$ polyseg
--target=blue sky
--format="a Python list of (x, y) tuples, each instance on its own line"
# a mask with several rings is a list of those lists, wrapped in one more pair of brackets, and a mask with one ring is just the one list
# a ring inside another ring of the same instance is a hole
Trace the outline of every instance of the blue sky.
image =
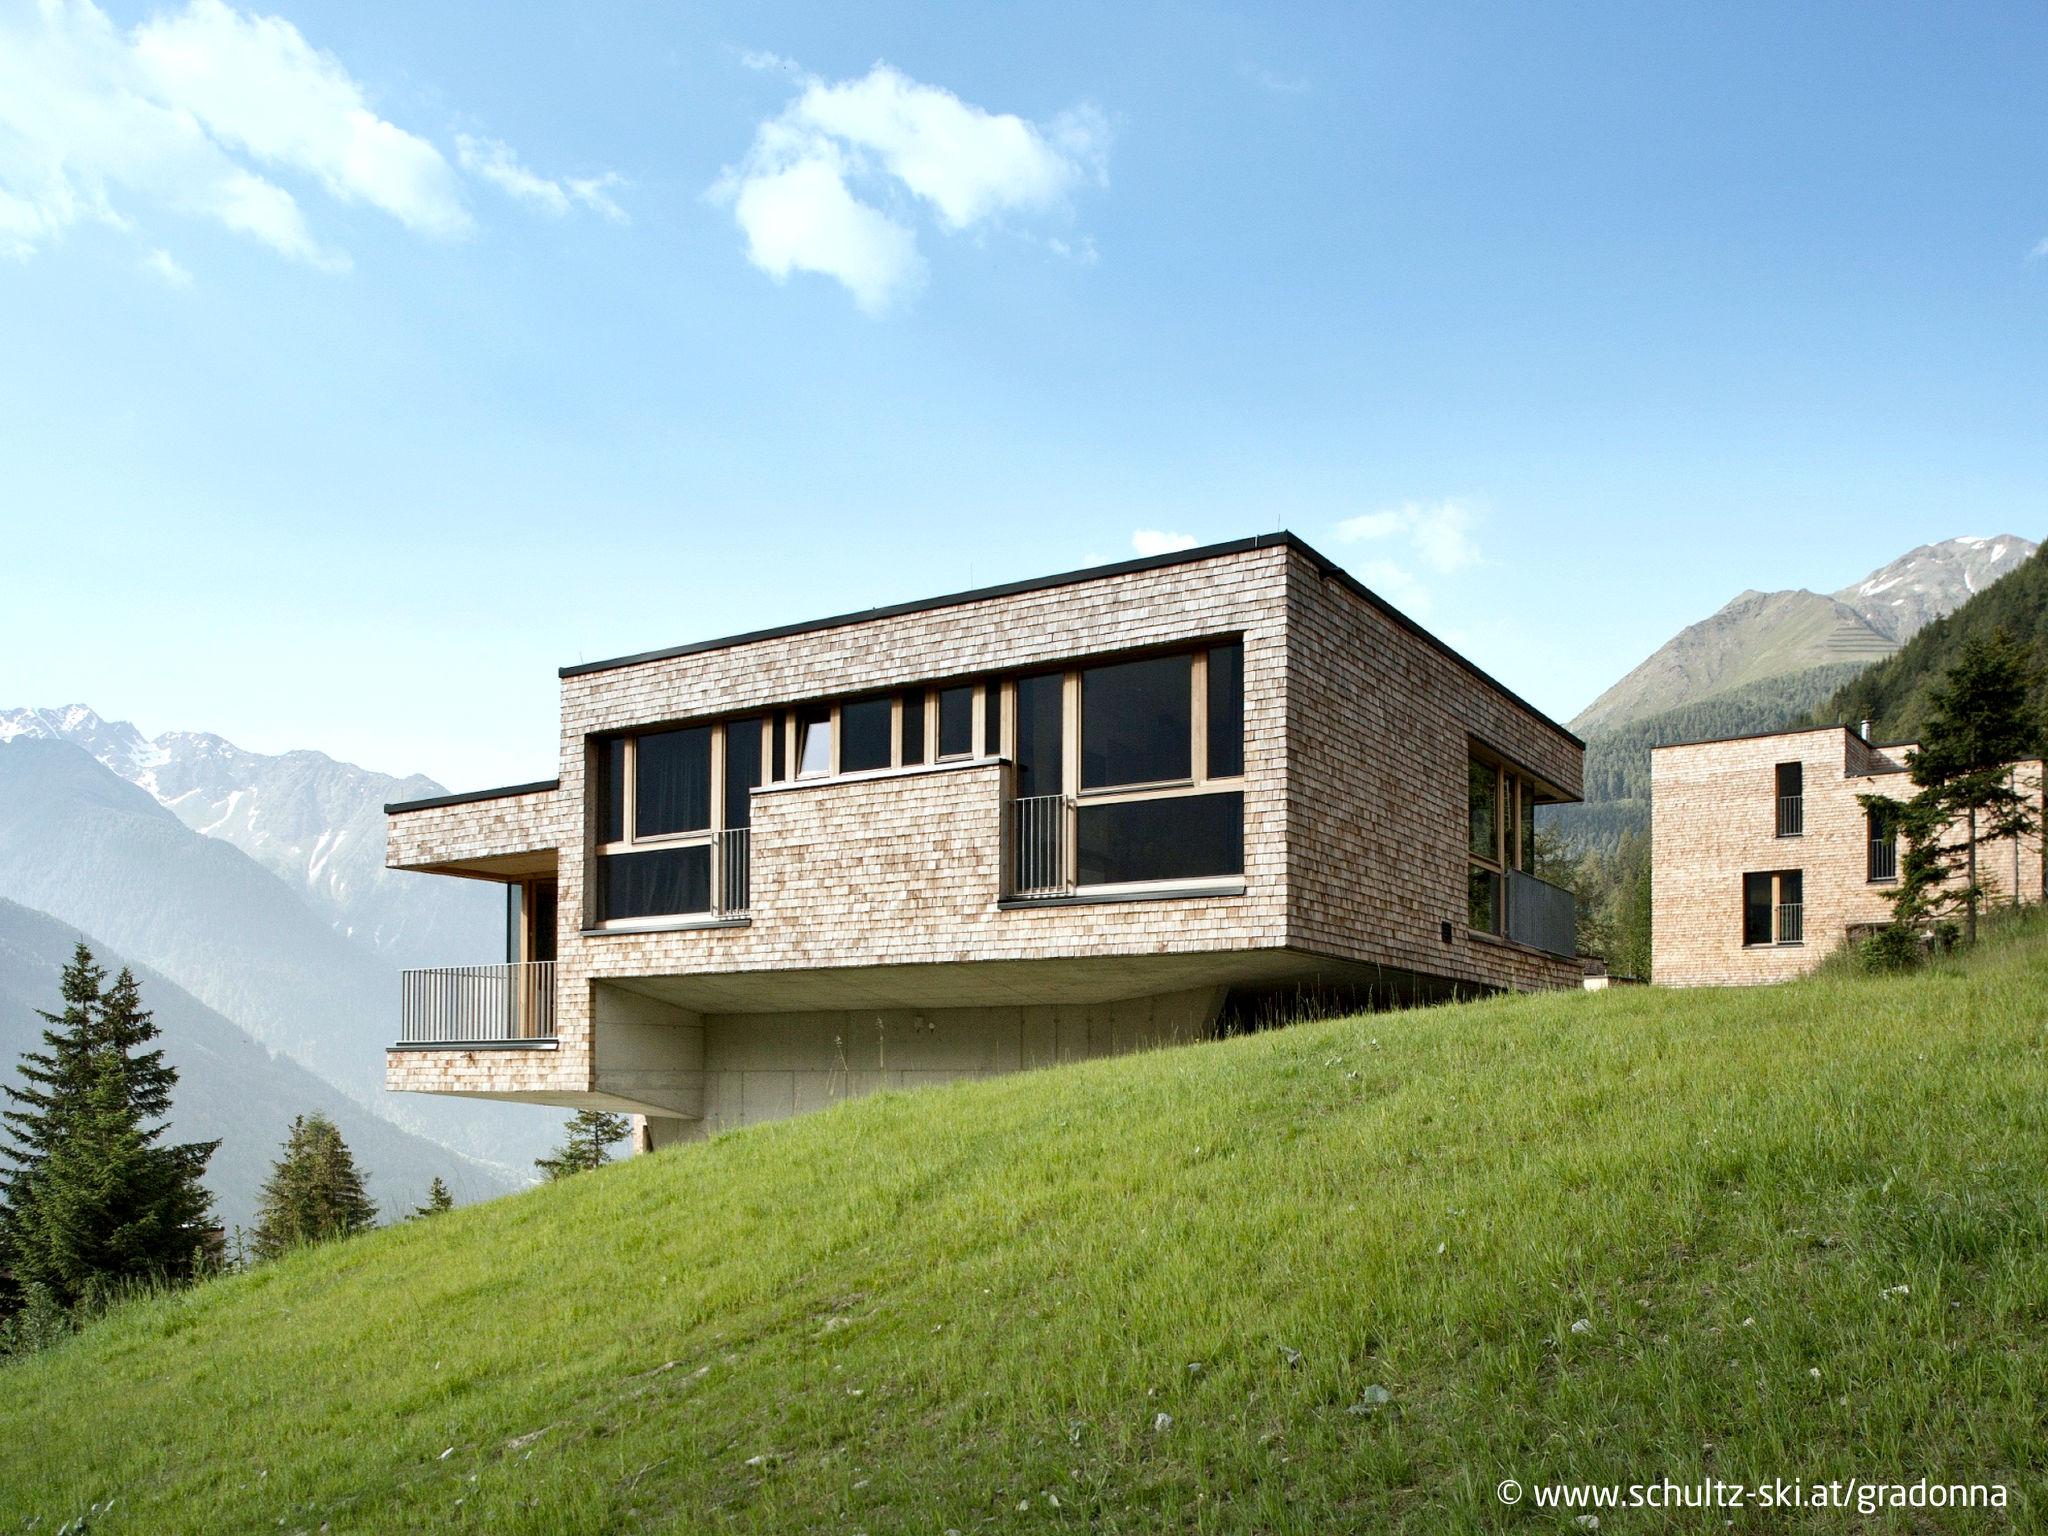
[(0, 705), (83, 701), (149, 729), (208, 728), (260, 750), (304, 746), (469, 788), (553, 771), (556, 665), (1126, 556), (1141, 532), (1207, 541), (1288, 526), (1542, 706), (1566, 718), (1671, 633), (1747, 587), (1839, 587), (1914, 545), (1962, 533), (2042, 533), (2048, 454), (2042, 339), (2048, 287), (2048, 12), (2037, 6), (1192, 7), (387, 4), (0, 4)]

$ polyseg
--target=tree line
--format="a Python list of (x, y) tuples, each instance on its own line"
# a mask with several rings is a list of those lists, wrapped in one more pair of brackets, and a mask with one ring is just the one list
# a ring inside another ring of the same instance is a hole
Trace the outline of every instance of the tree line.
[[(219, 1141), (177, 1142), (168, 1135), (177, 1074), (156, 1042), (161, 1035), (129, 968), (111, 980), (82, 940), (59, 976), (57, 1012), (42, 1011), (41, 1046), (23, 1052), (14, 1082), (0, 1084), (7, 1105), (0, 1118), (0, 1354), (40, 1346), (128, 1294), (179, 1286), (317, 1243), (344, 1239), (377, 1225), (380, 1212), (336, 1123), (318, 1111), (297, 1115), (260, 1194), (255, 1228), (231, 1247), (203, 1179)], [(604, 1165), (629, 1130), (626, 1117), (586, 1109), (570, 1118), (562, 1145), (535, 1165), (549, 1181)], [(453, 1197), (437, 1175), (407, 1219), (425, 1219), (453, 1208)]]

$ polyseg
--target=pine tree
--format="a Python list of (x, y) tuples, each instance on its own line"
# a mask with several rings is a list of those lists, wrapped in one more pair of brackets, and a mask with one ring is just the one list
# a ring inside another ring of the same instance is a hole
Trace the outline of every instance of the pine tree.
[(535, 1164), (550, 1181), (599, 1167), (610, 1161), (609, 1147), (628, 1136), (630, 1127), (627, 1117), (598, 1110), (581, 1110), (566, 1123), (565, 1144), (548, 1156), (537, 1160)]
[(1960, 909), (1965, 914), (1967, 939), (1974, 944), (1985, 889), (1979, 878), (1978, 851), (1983, 844), (2032, 834), (2039, 819), (2013, 783), (2009, 765), (2040, 753), (2044, 726), (2034, 696), (2040, 681), (2024, 652), (2002, 630), (1966, 642), (1942, 682), (1931, 690), (1931, 704), (1921, 745), (1908, 758), (1909, 775), (1919, 791), (1903, 803), (1880, 796), (1860, 796), (1862, 804), (1894, 824), (1905, 843), (1893, 919), (1900, 927), (1917, 930)]
[(411, 1219), (420, 1219), (451, 1210), (454, 1203), (451, 1195), (443, 1180), (437, 1175), (432, 1178), (425, 1203), (414, 1208)]
[(377, 1215), (350, 1152), (332, 1120), (317, 1112), (295, 1118), (281, 1155), (260, 1195), (257, 1225), (251, 1237), (251, 1250), (258, 1259), (270, 1259), (306, 1244), (347, 1236), (372, 1226)]
[(46, 1051), (26, 1053), (22, 1070), (27, 1087), (6, 1089), (16, 1107), (5, 1113), (17, 1145), (4, 1150), (16, 1166), (6, 1178), (0, 1226), (14, 1283), (41, 1288), (65, 1307), (140, 1282), (183, 1281), (199, 1273), (209, 1254), (210, 1199), (200, 1180), (218, 1142), (159, 1145), (177, 1077), (158, 1049), (143, 1049), (159, 1035), (132, 974), (124, 968), (110, 989), (86, 946), (80, 942), (62, 977), (63, 1014), (44, 1014)]

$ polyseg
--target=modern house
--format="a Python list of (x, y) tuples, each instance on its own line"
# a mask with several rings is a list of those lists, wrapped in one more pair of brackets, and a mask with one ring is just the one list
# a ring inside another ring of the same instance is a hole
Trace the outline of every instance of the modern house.
[[(1890, 817), (1860, 803), (1865, 794), (1903, 801), (1915, 792), (1906, 770), (1913, 744), (1876, 745), (1860, 731), (1836, 726), (1664, 746), (1652, 753), (1652, 883), (1653, 977), (1659, 985), (1723, 985), (1773, 982), (1806, 973), (1842, 942), (1890, 921), (1901, 853)], [(1983, 845), (1979, 852), (1980, 875), (1988, 889), (2008, 900), (2042, 900), (2044, 892), (2043, 848), (2039, 835)], [(2042, 762), (2013, 764), (2013, 783), (2040, 811), (2043, 792)]]
[(647, 1146), (814, 1108), (846, 1096), (1186, 1040), (1320, 1006), (1580, 985), (1571, 896), (1532, 875), (1534, 806), (1579, 798), (1582, 744), (1292, 536), (1278, 534), (562, 669), (560, 774), (544, 782), (388, 806), (390, 866), (503, 883), (509, 900), (505, 964), (406, 974), (401, 1039), (386, 1057), (390, 1088), (636, 1112)]

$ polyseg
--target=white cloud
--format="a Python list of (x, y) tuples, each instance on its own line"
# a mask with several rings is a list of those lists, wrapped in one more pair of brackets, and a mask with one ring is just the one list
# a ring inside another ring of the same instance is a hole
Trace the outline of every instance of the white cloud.
[(2032, 248), (2029, 254), (2029, 259), (2048, 259), (2048, 238), (2044, 238)]
[(143, 260), (142, 265), (169, 286), (175, 288), (189, 288), (193, 282), (192, 275), (167, 251), (159, 248), (150, 252)]
[(1246, 78), (1263, 90), (1276, 95), (1289, 96), (1307, 95), (1312, 89), (1311, 82), (1305, 77), (1283, 75), (1261, 65), (1249, 63), (1241, 68)]
[(190, 0), (184, 11), (146, 21), (132, 36), (137, 81), (156, 99), (193, 116), (215, 140), (272, 165), (309, 173), (339, 200), (368, 202), (416, 231), (444, 237), (463, 235), (472, 227), (452, 169), (434, 146), (373, 113), (361, 87), (333, 56), (315, 50), (291, 23), (277, 16), (246, 16), (218, 0)]
[(463, 169), (486, 180), (514, 198), (530, 204), (553, 217), (566, 216), (578, 203), (615, 222), (627, 222), (625, 211), (608, 195), (609, 189), (625, 184), (615, 172), (589, 178), (547, 179), (525, 166), (511, 147), (501, 141), (457, 135), (458, 160)]
[[(760, 124), (745, 160), (722, 176), (710, 195), (731, 205), (754, 264), (779, 280), (800, 269), (840, 280), (868, 313), (883, 313), (922, 283), (926, 268), (907, 217), (922, 206), (946, 232), (964, 232), (1014, 217), (1042, 217), (1058, 212), (1081, 185), (1104, 180), (1107, 125), (1092, 109), (1075, 109), (1042, 127), (1013, 114), (990, 113), (941, 88), (920, 83), (884, 63), (858, 79), (832, 83), (799, 74), (803, 89), (777, 116)], [(752, 68), (794, 71), (787, 59), (750, 53), (742, 58)]]
[(1460, 501), (1449, 500), (1431, 505), (1412, 503), (1355, 516), (1336, 525), (1337, 540), (1348, 543), (1399, 539), (1405, 543), (1423, 564), (1440, 573), (1452, 574), (1476, 564), (1481, 556), (1471, 531), (1477, 518), (1472, 508)]
[(1352, 572), (1370, 588), (1398, 608), (1415, 616), (1426, 614), (1432, 604), (1431, 595), (1425, 586), (1405, 567), (1392, 560), (1372, 559), (1356, 563), (1351, 568)]
[(1134, 532), (1131, 538), (1132, 549), (1140, 556), (1154, 556), (1187, 550), (1197, 547), (1197, 539), (1193, 536), (1183, 533), (1141, 529)]
[[(315, 48), (287, 19), (239, 11), (222, 0), (193, 0), (124, 31), (90, 0), (41, 0), (0, 12), (0, 254), (23, 260), (83, 222), (131, 231), (139, 205), (210, 219), (289, 256), (329, 270), (346, 270), (350, 259), (315, 236), (297, 196), (281, 182), (296, 177), (340, 202), (372, 206), (415, 233), (448, 240), (474, 229), (456, 170), (433, 144), (378, 115), (363, 88), (334, 56)], [(616, 176), (550, 183), (561, 197), (618, 220), (625, 216), (608, 194)], [(479, 172), (499, 183), (522, 167), (507, 147), (489, 145), (503, 154)]]

